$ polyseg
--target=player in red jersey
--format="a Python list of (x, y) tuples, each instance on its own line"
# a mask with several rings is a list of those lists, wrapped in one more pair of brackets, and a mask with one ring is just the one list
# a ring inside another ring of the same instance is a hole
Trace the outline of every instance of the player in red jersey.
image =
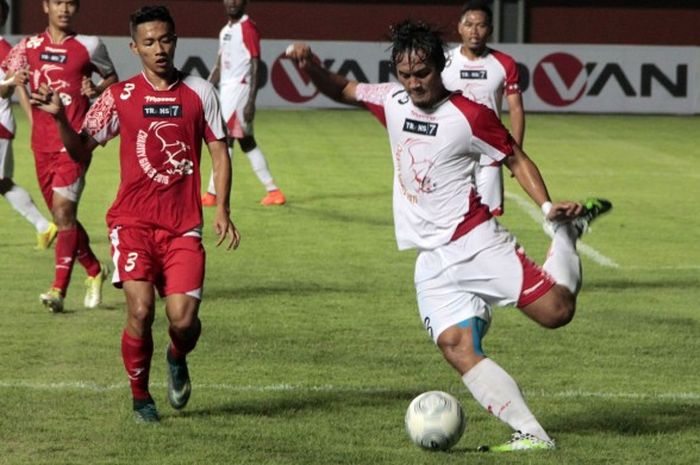
[[(260, 203), (265, 206), (282, 205), (286, 203), (286, 198), (275, 182), (269, 168), (267, 160), (258, 146), (254, 136), (253, 123), (256, 109), (255, 105), (259, 83), (260, 49), (260, 34), (256, 25), (245, 12), (249, 0), (223, 0), (228, 20), (227, 24), (221, 29), (219, 36), (219, 51), (216, 63), (209, 77), (210, 83), (219, 84), (222, 112), (227, 125), (232, 150), (236, 139), (249, 160), (254, 172), (267, 191)], [(202, 198), (203, 206), (213, 206), (216, 202), (216, 192), (212, 173), (207, 190)]]
[[(79, 128), (89, 107), (89, 100), (99, 94), (118, 79), (105, 47), (100, 38), (76, 34), (73, 23), (79, 9), (79, 0), (43, 0), (43, 7), (48, 19), (48, 27), (43, 33), (25, 38), (13, 48), (1, 66), (9, 74), (28, 73), (30, 90), (34, 91), (43, 85), (49, 86), (61, 96), (71, 127)], [(75, 163), (66, 152), (50, 115), (36, 109), (32, 110), (32, 128), (31, 145), (35, 156), (36, 170), (42, 194), (58, 228), (55, 255), (55, 279), (49, 291), (40, 295), (41, 302), (52, 312), (61, 312), (76, 258), (87, 271), (85, 307), (94, 309), (101, 301), (101, 288), (108, 271), (105, 265), (101, 265), (91, 250), (87, 233), (77, 218), (78, 203), (85, 183), (85, 176), (90, 160)], [(95, 86), (91, 79), (93, 72), (101, 75), (103, 80)], [(26, 92), (23, 86), (19, 86), (20, 92)]]
[[(57, 231), (56, 225), (45, 218), (37, 208), (28, 192), (13, 181), (14, 161), (12, 142), (14, 138), (15, 122), (11, 109), (9, 99), (13, 92), (16, 85), (23, 85), (27, 75), (16, 75), (15, 80), (0, 87), (0, 194), (9, 202), (11, 206), (34, 226), (37, 232), (37, 249), (45, 249), (49, 247), (55, 238)], [(6, 0), (0, 0), (0, 25), (5, 25), (9, 12), (9, 6)], [(5, 59), (12, 47), (4, 38), (0, 36), (0, 62)], [(5, 73), (0, 69), (0, 79), (5, 80)]]
[(201, 78), (184, 75), (173, 64), (176, 42), (175, 25), (166, 7), (144, 7), (131, 15), (132, 51), (140, 57), (143, 65), (142, 73), (110, 87), (97, 100), (88, 113), (80, 133), (74, 131), (56, 91), (45, 85), (32, 95), (32, 104), (53, 115), (63, 142), (71, 156), (77, 160), (88, 160), (96, 146), (120, 135), (120, 159), (121, 181), (116, 198), (107, 215), (115, 267), (113, 283), (125, 291), (128, 312), (126, 326), (122, 335), (122, 357), (130, 381), (136, 418), (140, 421), (157, 422), (159, 417), (148, 387), (150, 368), (153, 351), (152, 326), (155, 313), (155, 289), (165, 300), (171, 341), (165, 354), (169, 368), (168, 399), (175, 409), (182, 409), (189, 399), (191, 388), (186, 356), (195, 347), (202, 329), (198, 315), (204, 276), (205, 253), (201, 243), (202, 211), (200, 196), (200, 157), (203, 139), (207, 144), (216, 174), (217, 200), (214, 227), (219, 237), (217, 246), (227, 241), (227, 249), (237, 248), (241, 237), (230, 219), (229, 200), (231, 168), (224, 124), (213, 86)]

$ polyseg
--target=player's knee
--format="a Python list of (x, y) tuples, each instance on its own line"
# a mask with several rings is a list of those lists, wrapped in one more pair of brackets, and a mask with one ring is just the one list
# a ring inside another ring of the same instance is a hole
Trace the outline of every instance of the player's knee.
[(447, 329), (438, 337), (437, 344), (442, 353), (444, 358), (458, 371), (462, 374), (465, 373), (480, 361), (484, 356), (481, 346), (481, 331), (476, 331), (472, 325), (462, 327), (458, 326), (454, 326)]
[(561, 289), (557, 289), (556, 297), (551, 304), (548, 316), (542, 323), (542, 325), (548, 328), (555, 329), (566, 325), (573, 319), (575, 312), (575, 296), (565, 288), (561, 287)]

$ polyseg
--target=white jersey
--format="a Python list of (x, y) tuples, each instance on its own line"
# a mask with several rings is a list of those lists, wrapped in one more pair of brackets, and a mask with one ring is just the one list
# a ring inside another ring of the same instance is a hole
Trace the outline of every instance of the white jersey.
[(489, 210), (481, 204), (475, 190), (474, 171), (482, 153), (499, 163), (512, 153), (513, 140), (494, 112), (465, 98), (458, 93), (452, 94), (429, 111), (415, 107), (401, 85), (394, 83), (380, 84), (357, 84), (356, 97), (387, 127), (394, 163), (393, 209), (396, 237), (399, 249), (432, 250), (451, 241), (457, 233), (463, 234), (490, 218)]
[[(14, 137), (15, 129), (15, 121), (11, 111), (10, 98), (6, 99), (0, 98), (0, 139), (11, 139)], [(4, 60), (12, 47), (4, 38), (0, 36), (0, 60)], [(0, 79), (5, 79), (6, 73), (0, 67)]]
[(499, 51), (487, 48), (484, 55), (474, 60), (470, 60), (461, 53), (461, 46), (457, 46), (449, 51), (447, 63), (442, 73), (443, 82), (448, 90), (461, 91), (465, 97), (487, 106), (500, 115), (503, 94), (508, 95), (521, 92), (518, 84), (519, 76), (517, 66), (512, 57)]
[(260, 57), (260, 35), (256, 25), (248, 16), (244, 14), (238, 22), (226, 24), (220, 32), (219, 37), (220, 81), (220, 86), (249, 83), (251, 74), (251, 60)]

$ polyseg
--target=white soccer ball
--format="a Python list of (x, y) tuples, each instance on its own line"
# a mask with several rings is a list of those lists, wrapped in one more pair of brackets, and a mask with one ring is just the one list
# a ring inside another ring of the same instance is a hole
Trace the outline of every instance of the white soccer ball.
[(447, 450), (458, 442), (466, 428), (466, 418), (459, 402), (453, 395), (440, 391), (430, 391), (419, 395), (411, 401), (405, 416), (405, 425), (408, 435), (415, 444), (425, 449), (438, 450)]

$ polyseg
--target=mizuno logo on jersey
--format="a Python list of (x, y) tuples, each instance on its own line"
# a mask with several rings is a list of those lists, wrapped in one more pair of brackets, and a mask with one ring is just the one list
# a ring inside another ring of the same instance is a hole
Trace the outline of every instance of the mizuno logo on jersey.
[(63, 64), (67, 62), (68, 58), (67, 54), (52, 53), (48, 52), (42, 52), (40, 55), (40, 60), (46, 62)]
[(230, 41), (231, 39), (231, 34), (226, 34), (223, 36), (223, 40), (226, 41)]
[(460, 79), (470, 79), (483, 80), (487, 79), (487, 70), (460, 70)]
[(438, 128), (438, 123), (433, 123), (423, 122), (406, 118), (404, 124), (403, 131), (422, 135), (432, 136), (436, 136)]
[(182, 106), (178, 104), (166, 105), (155, 105), (143, 105), (143, 116), (146, 118), (178, 118), (182, 117)]

